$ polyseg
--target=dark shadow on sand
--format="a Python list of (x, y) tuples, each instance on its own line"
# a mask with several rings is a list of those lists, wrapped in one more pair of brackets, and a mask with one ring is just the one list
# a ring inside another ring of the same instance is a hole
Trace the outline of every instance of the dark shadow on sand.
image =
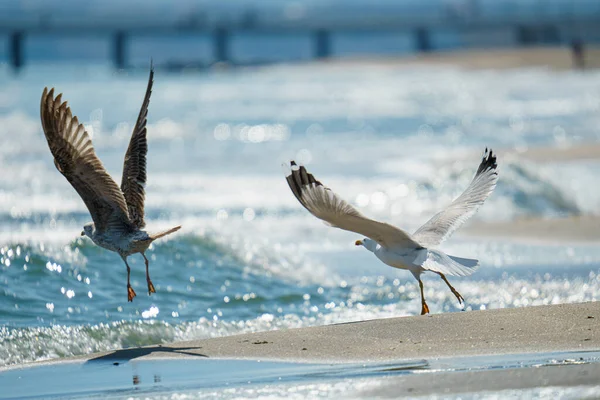
[(191, 352), (185, 350), (196, 350), (202, 347), (164, 347), (160, 345), (157, 346), (132, 348), (131, 348), (126, 349), (116, 350), (111, 353), (92, 358), (86, 361), (85, 365), (97, 362), (108, 362), (113, 361), (115, 365), (119, 365), (120, 362), (126, 363), (125, 362), (154, 353), (165, 353), (180, 354), (205, 358), (209, 357), (203, 354)]

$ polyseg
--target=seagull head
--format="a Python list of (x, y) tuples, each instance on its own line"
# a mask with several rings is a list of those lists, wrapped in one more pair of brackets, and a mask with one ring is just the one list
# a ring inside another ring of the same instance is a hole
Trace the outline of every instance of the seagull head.
[(378, 245), (376, 241), (373, 240), (368, 238), (365, 238), (361, 240), (357, 240), (355, 243), (356, 246), (361, 246), (365, 247), (369, 251), (373, 252), (377, 249)]
[(81, 233), (81, 236), (87, 236), (91, 238), (93, 234), (94, 228), (95, 228), (93, 222), (91, 222), (84, 225), (83, 230)]

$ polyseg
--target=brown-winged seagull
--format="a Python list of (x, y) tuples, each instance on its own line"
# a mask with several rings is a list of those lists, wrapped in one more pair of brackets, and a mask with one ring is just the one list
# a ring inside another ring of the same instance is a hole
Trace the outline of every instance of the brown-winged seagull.
[(354, 242), (357, 246), (361, 245), (376, 255), (382, 262), (393, 267), (410, 271), (419, 283), (422, 307), (421, 315), (429, 313), (429, 308), (425, 300), (422, 281), (420, 277), (423, 272), (430, 271), (439, 275), (448, 286), (460, 303), (464, 302), (463, 297), (448, 281), (444, 275), (467, 276), (473, 273), (479, 265), (477, 260), (450, 256), (435, 248), (445, 240), (470, 217), (474, 214), (492, 192), (496, 185), (498, 177), (496, 158), (491, 149), (486, 149), (483, 158), (473, 179), (467, 189), (444, 210), (435, 215), (412, 235), (394, 226), (367, 218), (336, 194), (316, 180), (312, 174), (308, 173), (304, 166), (298, 166), (293, 160), (290, 164), (291, 170), (286, 178), (293, 193), (300, 203), (311, 213), (331, 226), (361, 234), (368, 238)]
[(127, 281), (128, 301), (132, 301), (136, 294), (130, 283), (130, 269), (126, 257), (135, 253), (141, 253), (145, 261), (148, 293), (155, 293), (155, 289), (149, 275), (149, 262), (144, 253), (154, 240), (179, 230), (180, 226), (159, 233), (149, 234), (144, 229), (144, 207), (146, 176), (147, 134), (146, 122), (153, 81), (153, 68), (151, 67), (146, 93), (125, 157), (121, 187), (112, 179), (97, 156), (89, 136), (84, 127), (72, 113), (66, 102), (61, 102), (62, 93), (54, 98), (54, 89), (44, 89), (41, 100), (41, 123), (56, 167), (66, 178), (81, 197), (89, 211), (93, 221), (85, 225), (81, 234), (87, 236), (97, 245), (118, 253), (124, 261), (127, 268)]

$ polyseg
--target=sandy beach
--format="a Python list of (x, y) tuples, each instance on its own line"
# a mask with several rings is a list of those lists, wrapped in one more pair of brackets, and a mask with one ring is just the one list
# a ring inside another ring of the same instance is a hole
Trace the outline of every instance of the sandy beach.
[(521, 151), (509, 151), (504, 155), (508, 159), (522, 159), (538, 163), (572, 162), (596, 160), (600, 160), (600, 143), (596, 142), (591, 142), (587, 143), (580, 143), (567, 146), (543, 147), (536, 147)]
[(75, 358), (79, 360), (106, 359), (135, 359), (187, 358), (199, 355), (214, 358), (244, 358), (309, 362), (372, 362), (445, 357), (495, 355), (522, 353), (600, 350), (600, 302), (488, 310), (372, 320), (297, 329), (279, 330), (193, 341), (188, 341), (142, 348), (120, 350)]
[[(134, 360), (133, 372), (138, 375), (144, 362), (151, 361), (155, 372), (168, 367), (167, 360), (188, 360), (197, 364), (210, 359), (230, 359), (230, 370), (236, 370), (236, 360), (287, 361), (312, 364), (389, 363), (380, 367), (380, 375), (371, 377), (368, 386), (353, 396), (357, 398), (395, 398), (401, 396), (440, 395), (553, 387), (593, 388), (599, 384), (600, 364), (589, 361), (597, 360), (600, 349), (600, 302), (479, 311), (363, 321), (325, 326), (264, 332), (120, 350), (72, 358), (35, 363), (28, 365), (72, 368), (71, 378), (85, 380), (94, 365), (107, 373), (109, 366), (122, 366)], [(27, 364), (3, 369), (28, 371)], [(420, 372), (389, 375), (394, 369)]]
[[(542, 47), (526, 48), (514, 49), (471, 50), (446, 53), (442, 52), (418, 56), (410, 62), (426, 62), (432, 64), (451, 64), (467, 68), (482, 69), (491, 69), (516, 68), (542, 66), (548, 67), (554, 69), (573, 69), (573, 62), (570, 48), (566, 47), (552, 47), (546, 48)], [(600, 67), (600, 49), (592, 47), (588, 47), (585, 56), (586, 68), (591, 69)]]
[[(573, 68), (573, 61), (570, 47), (530, 47), (503, 49), (477, 49), (442, 51), (398, 57), (352, 57), (340, 59), (332, 59), (326, 62), (335, 65), (341, 63), (359, 63), (384, 65), (400, 65), (413, 66), (417, 65), (442, 66), (454, 66), (473, 69), (502, 69), (532, 67), (546, 67), (557, 70), (568, 70)], [(593, 69), (600, 68), (600, 49), (593, 46), (586, 47), (585, 63), (586, 69)]]
[(502, 222), (478, 222), (465, 227), (464, 234), (474, 236), (496, 237), (505, 240), (525, 241), (534, 243), (555, 244), (575, 243), (588, 244), (600, 242), (600, 217), (596, 216), (587, 215), (583, 216), (556, 218), (523, 218), (512, 221)]

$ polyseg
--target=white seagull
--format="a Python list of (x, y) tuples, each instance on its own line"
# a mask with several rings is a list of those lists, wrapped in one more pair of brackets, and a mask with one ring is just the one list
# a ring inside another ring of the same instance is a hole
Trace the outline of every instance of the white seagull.
[(153, 81), (153, 71), (151, 67), (146, 93), (125, 157), (121, 188), (109, 175), (96, 154), (90, 138), (84, 127), (72, 113), (66, 102), (61, 101), (62, 93), (54, 99), (54, 89), (44, 89), (41, 100), (41, 122), (51, 152), (54, 157), (54, 163), (59, 172), (64, 175), (83, 200), (91, 215), (93, 222), (86, 224), (80, 234), (88, 236), (96, 245), (118, 253), (124, 261), (127, 268), (127, 281), (128, 301), (132, 301), (136, 294), (130, 283), (130, 268), (127, 262), (127, 256), (140, 252), (145, 259), (148, 294), (156, 293), (148, 271), (149, 262), (144, 253), (154, 240), (179, 230), (180, 226), (162, 232), (151, 234), (144, 231), (144, 207), (146, 178), (147, 132), (146, 128), (148, 109)]
[(458, 291), (448, 281), (444, 275), (467, 276), (473, 273), (478, 267), (478, 260), (451, 256), (434, 248), (445, 240), (470, 217), (475, 213), (493, 191), (498, 179), (496, 156), (486, 148), (484, 155), (475, 175), (467, 189), (444, 210), (435, 215), (412, 235), (392, 225), (367, 218), (335, 193), (315, 179), (303, 166), (299, 166), (292, 160), (290, 164), (291, 170), (286, 178), (293, 193), (300, 203), (311, 213), (331, 226), (363, 235), (368, 238), (354, 242), (357, 246), (361, 245), (376, 255), (382, 262), (393, 267), (410, 271), (419, 283), (422, 303), (421, 315), (429, 313), (429, 308), (425, 300), (422, 281), (420, 277), (423, 272), (430, 271), (439, 275), (445, 282), (461, 304), (465, 301)]

